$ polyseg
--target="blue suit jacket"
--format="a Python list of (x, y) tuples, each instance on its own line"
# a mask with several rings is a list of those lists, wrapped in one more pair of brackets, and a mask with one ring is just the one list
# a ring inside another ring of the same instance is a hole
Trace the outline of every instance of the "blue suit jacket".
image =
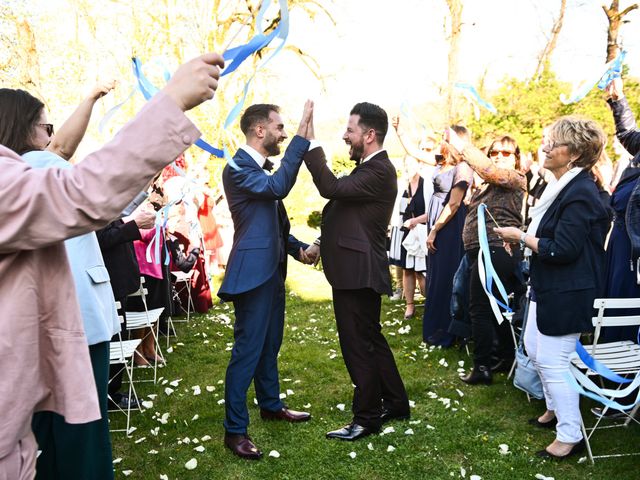
[(268, 175), (264, 170), (260, 168), (249, 154), (240, 148), (233, 159), (241, 170), (235, 170), (227, 165), (223, 171), (223, 185), (234, 225), (234, 239), (223, 282), (217, 294), (222, 300), (231, 300), (234, 296), (251, 290), (261, 285), (271, 278), (280, 265), (283, 269), (283, 278), (286, 273), (286, 252), (297, 258), (298, 248), (308, 246), (289, 234), (289, 222), (281, 200), (286, 197), (294, 184), (304, 155), (309, 147), (309, 141), (299, 136), (294, 136), (282, 159), (280, 168), (272, 175)]
[(588, 172), (582, 171), (563, 189), (542, 218), (536, 234), (539, 239), (538, 252), (531, 257), (530, 277), (537, 303), (537, 323), (539, 331), (546, 335), (555, 336), (592, 331), (593, 300), (603, 293), (604, 277), (604, 241), (610, 225), (609, 212), (603, 204), (595, 184)]

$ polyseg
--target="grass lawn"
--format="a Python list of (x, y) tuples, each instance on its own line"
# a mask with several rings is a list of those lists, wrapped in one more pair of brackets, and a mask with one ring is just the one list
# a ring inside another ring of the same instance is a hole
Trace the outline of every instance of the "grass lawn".
[[(310, 422), (296, 425), (260, 420), (252, 389), (249, 393), (251, 424), (248, 431), (266, 456), (259, 462), (245, 461), (234, 456), (223, 447), (224, 389), (223, 381), (232, 343), (232, 307), (219, 304), (207, 314), (194, 316), (189, 324), (178, 324), (178, 339), (172, 339), (173, 351), (168, 354), (168, 366), (160, 370), (161, 382), (137, 384), (141, 398), (153, 402), (153, 406), (132, 416), (135, 429), (130, 439), (122, 433), (113, 433), (116, 478), (167, 479), (461, 479), (477, 475), (484, 479), (534, 479), (537, 473), (558, 479), (640, 479), (637, 456), (598, 460), (595, 466), (573, 459), (562, 463), (537, 460), (532, 454), (552, 441), (554, 433), (529, 426), (526, 420), (542, 412), (545, 404), (536, 400), (528, 404), (525, 394), (514, 388), (504, 374), (498, 374), (494, 386), (468, 387), (457, 378), (460, 366), (469, 367), (471, 360), (464, 351), (431, 349), (421, 344), (421, 318), (403, 321), (403, 304), (383, 301), (382, 323), (414, 406), (411, 421), (388, 423), (395, 431), (350, 443), (324, 439), (326, 432), (349, 422), (352, 389), (339, 349), (328, 285), (322, 273), (291, 261), (290, 268), (285, 336), (280, 358), (281, 389), (290, 408), (308, 410), (314, 415)], [(630, 451), (640, 443), (638, 426), (598, 431), (593, 443), (596, 454)], [(184, 466), (191, 459), (197, 459), (197, 467), (190, 471)], [(122, 426), (122, 420), (112, 413), (113, 426)], [(508, 454), (500, 454), (501, 443), (509, 446)], [(136, 370), (137, 377), (148, 376), (148, 371)], [(594, 404), (583, 400), (584, 412)], [(279, 452), (279, 457), (268, 456), (271, 451)]]

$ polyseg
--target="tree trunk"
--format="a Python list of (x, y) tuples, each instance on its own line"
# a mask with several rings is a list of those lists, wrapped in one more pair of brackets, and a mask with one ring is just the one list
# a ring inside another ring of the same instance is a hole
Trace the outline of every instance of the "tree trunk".
[(448, 66), (447, 98), (447, 119), (450, 124), (457, 119), (454, 91), (454, 85), (458, 79), (458, 68), (459, 46), (462, 23), (462, 11), (463, 9), (462, 0), (446, 0), (447, 5), (450, 13), (450, 33), (448, 39), (449, 43)]
[(537, 66), (533, 78), (535, 80), (539, 80), (543, 73), (549, 69), (551, 58), (557, 44), (557, 40), (563, 25), (566, 8), (566, 0), (561, 0), (560, 10), (559, 15), (554, 24), (551, 31), (551, 34), (548, 41), (539, 57)]
[(40, 85), (40, 69), (38, 61), (39, 56), (37, 50), (36, 42), (34, 34), (28, 21), (24, 18), (16, 21), (18, 51), (20, 57), (18, 83), (25, 88), (33, 88), (38, 89)]
[(629, 6), (622, 11), (619, 10), (619, 0), (612, 0), (610, 6), (603, 5), (602, 7), (608, 19), (609, 24), (607, 34), (607, 62), (611, 61), (618, 55), (619, 49), (619, 30), (622, 23), (624, 23), (624, 17), (634, 10), (638, 8), (638, 4), (633, 4)]

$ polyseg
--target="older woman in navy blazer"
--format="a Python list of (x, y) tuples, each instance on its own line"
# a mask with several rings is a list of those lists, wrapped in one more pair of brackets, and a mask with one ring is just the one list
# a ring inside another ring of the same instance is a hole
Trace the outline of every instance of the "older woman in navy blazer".
[(608, 212), (601, 200), (597, 186), (590, 171), (600, 156), (606, 138), (601, 128), (594, 121), (573, 117), (563, 117), (552, 126), (548, 141), (543, 148), (545, 154), (544, 168), (554, 173), (555, 181), (550, 183), (538, 203), (530, 211), (532, 221), (526, 233), (511, 227), (495, 229), (506, 242), (518, 243), (532, 252), (530, 258), (531, 300), (525, 336), (525, 346), (542, 380), (547, 410), (542, 416), (530, 420), (530, 424), (546, 428), (556, 427), (556, 439), (537, 455), (543, 457), (565, 458), (580, 452), (585, 447), (580, 426), (579, 395), (566, 383), (565, 374), (568, 370), (569, 356), (574, 350), (580, 333), (591, 330), (592, 307), (594, 299), (601, 294), (604, 278), (604, 240), (610, 224)]

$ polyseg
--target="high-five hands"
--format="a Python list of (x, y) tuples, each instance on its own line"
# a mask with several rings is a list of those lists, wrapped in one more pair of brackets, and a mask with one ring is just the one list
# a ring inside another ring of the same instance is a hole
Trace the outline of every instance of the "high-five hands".
[(218, 86), (218, 81), (220, 74), (220, 69), (224, 67), (224, 60), (222, 56), (216, 53), (207, 53), (191, 60), (180, 66), (176, 71), (162, 91), (171, 98), (178, 106), (181, 110), (186, 111), (191, 109), (212, 98)]
[(314, 102), (308, 99), (305, 103), (302, 117), (298, 128), (297, 135), (305, 138), (309, 140), (313, 139), (314, 134), (313, 123), (313, 114)]

